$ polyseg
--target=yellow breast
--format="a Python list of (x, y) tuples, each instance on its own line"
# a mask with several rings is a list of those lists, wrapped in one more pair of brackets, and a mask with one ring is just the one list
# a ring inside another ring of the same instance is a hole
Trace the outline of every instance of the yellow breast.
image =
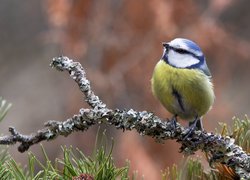
[(211, 107), (214, 101), (214, 97), (213, 86), (209, 78), (202, 72), (198, 70), (192, 69), (182, 69), (173, 67), (169, 65), (162, 60), (160, 60), (157, 64), (154, 70), (153, 75), (151, 82), (153, 94), (156, 96), (168, 111), (175, 115), (178, 115), (180, 118), (192, 121), (196, 116), (200, 117), (207, 113), (207, 112)]

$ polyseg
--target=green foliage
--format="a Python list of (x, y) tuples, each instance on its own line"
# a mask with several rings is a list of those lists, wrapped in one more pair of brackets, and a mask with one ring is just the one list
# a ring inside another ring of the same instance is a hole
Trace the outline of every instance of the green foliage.
[(179, 171), (176, 164), (174, 164), (170, 169), (169, 167), (163, 172), (162, 173), (162, 180), (165, 180), (172, 179), (170, 180), (174, 179), (172, 180), (176, 179), (176, 180), (180, 179), (181, 172)]
[(226, 136), (230, 136), (235, 139), (235, 143), (243, 148), (243, 150), (249, 153), (250, 151), (250, 121), (247, 115), (244, 115), (246, 116), (242, 119), (241, 119), (234, 117), (233, 119), (233, 123), (232, 127), (231, 127), (224, 123), (220, 123), (221, 129), (221, 135)]
[(6, 102), (6, 100), (4, 100), (1, 96), (0, 99), (0, 121), (2, 121), (5, 116), (10, 108), (11, 106), (11, 104)]
[(200, 158), (197, 157), (195, 158), (188, 157), (190, 158), (183, 158), (184, 164), (183, 162), (183, 166), (178, 168), (177, 165), (174, 164), (171, 168), (167, 168), (167, 169), (162, 175), (162, 180), (183, 180), (181, 179), (190, 180), (208, 180), (213, 179), (211, 173), (205, 171), (200, 159)]
[(235, 140), (235, 143), (242, 147), (244, 151), (248, 152), (249, 154), (250, 150), (250, 121), (248, 117), (246, 115), (245, 118), (242, 120), (238, 118), (234, 118), (233, 128), (233, 132), (229, 132)]
[(0, 174), (1, 179), (10, 179), (11, 176), (12, 178), (11, 172), (8, 168), (8, 163), (6, 162), (10, 161), (10, 156), (8, 154), (6, 149), (2, 149), (4, 150), (1, 150), (0, 155), (0, 172), (1, 176)]
[(181, 170), (184, 172), (182, 176), (182, 177), (186, 177), (186, 179), (191, 180), (197, 180), (202, 179), (207, 180), (211, 178), (210, 174), (205, 172), (205, 171), (200, 159), (196, 159), (188, 158), (188, 161), (187, 159), (186, 164), (184, 170)]
[(128, 166), (127, 166), (120, 168), (116, 168), (114, 164), (113, 159), (111, 155), (112, 154), (113, 144), (112, 147), (108, 152), (108, 154), (104, 146), (103, 146), (95, 152), (92, 156), (93, 157), (86, 157), (79, 149), (75, 150), (78, 152), (74, 153), (73, 152), (72, 148), (68, 148), (64, 147), (63, 150), (64, 154), (64, 158), (63, 161), (59, 159), (58, 163), (62, 164), (64, 166), (63, 171), (63, 176), (66, 177), (71, 178), (75, 176), (79, 176), (79, 174), (88, 174), (92, 176), (95, 180), (110, 179), (115, 179), (119, 177), (122, 179), (128, 179)]
[[(29, 153), (28, 157), (29, 161), (28, 168), (25, 170), (21, 167), (7, 154), (6, 150), (1, 152), (0, 161), (0, 179), (17, 179), (24, 180), (29, 179), (33, 180), (44, 179), (57, 179), (62, 180), (75, 178), (83, 174), (88, 175), (92, 177), (96, 180), (101, 180), (105, 179), (114, 180), (118, 178), (124, 180), (128, 180), (128, 175), (129, 165), (127, 164), (121, 168), (117, 168), (114, 164), (112, 156), (113, 142), (110, 150), (107, 150), (105, 146), (102, 146), (95, 151), (91, 157), (86, 156), (78, 149), (75, 150), (71, 147), (62, 147), (63, 155), (63, 159), (57, 159), (53, 164), (48, 157), (43, 147), (41, 146), (44, 156), (45, 160), (46, 160), (45, 164), (38, 160), (33, 153)], [(39, 172), (35, 173), (35, 166), (39, 165), (38, 166), (42, 169)]]

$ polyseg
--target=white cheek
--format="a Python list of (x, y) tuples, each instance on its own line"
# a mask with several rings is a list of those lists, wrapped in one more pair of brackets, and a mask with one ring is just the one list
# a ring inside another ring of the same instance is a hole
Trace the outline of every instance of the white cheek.
[(185, 68), (193, 65), (199, 63), (199, 60), (191, 55), (187, 54), (182, 54), (174, 52), (176, 51), (170, 50), (168, 54), (168, 61), (170, 65), (180, 68)]

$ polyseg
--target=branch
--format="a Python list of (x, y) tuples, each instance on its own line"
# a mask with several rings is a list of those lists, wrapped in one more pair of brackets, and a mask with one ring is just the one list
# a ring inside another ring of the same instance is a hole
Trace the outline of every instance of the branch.
[(23, 135), (10, 126), (9, 131), (11, 135), (0, 137), (0, 144), (11, 144), (20, 143), (18, 151), (23, 152), (28, 150), (30, 146), (31, 146), (45, 140), (51, 140), (60, 135), (67, 136), (73, 132), (78, 131), (86, 131), (89, 127), (98, 123), (106, 123), (114, 126), (118, 129), (127, 130), (131, 130), (135, 129), (140, 135), (145, 135), (150, 136), (159, 141), (163, 141), (169, 139), (173, 139), (181, 144), (181, 152), (188, 154), (194, 154), (197, 150), (201, 150), (211, 155), (210, 164), (220, 162), (234, 169), (239, 177), (245, 179), (250, 179), (250, 157), (247, 153), (243, 151), (241, 147), (235, 144), (233, 139), (229, 137), (224, 137), (203, 131), (192, 131), (190, 135), (186, 139), (187, 130), (178, 123), (174, 124), (170, 121), (163, 121), (152, 113), (144, 111), (139, 112), (132, 109), (126, 110), (114, 109), (116, 110), (109, 109), (94, 93), (91, 89), (90, 83), (86, 76), (85, 72), (80, 63), (73, 61), (66, 57), (62, 56), (53, 59), (51, 66), (61, 71), (68, 71), (72, 79), (74, 79), (85, 96), (86, 101), (91, 108), (89, 109), (80, 109), (79, 114), (75, 115), (63, 122), (51, 120), (45, 123), (45, 128), (30, 135)]

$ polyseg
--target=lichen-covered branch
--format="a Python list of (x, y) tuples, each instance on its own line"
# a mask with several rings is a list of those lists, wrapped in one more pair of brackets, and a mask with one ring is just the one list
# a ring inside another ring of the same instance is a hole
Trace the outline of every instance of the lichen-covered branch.
[(224, 137), (203, 131), (192, 131), (188, 137), (186, 136), (187, 130), (178, 123), (174, 123), (171, 121), (162, 120), (150, 112), (143, 111), (139, 112), (132, 109), (126, 110), (115, 109), (115, 110), (110, 109), (95, 95), (91, 89), (90, 83), (86, 77), (85, 72), (80, 63), (73, 61), (66, 57), (58, 57), (53, 59), (51, 66), (62, 71), (68, 71), (70, 75), (75, 81), (85, 96), (86, 102), (92, 107), (88, 109), (80, 109), (79, 114), (75, 115), (65, 121), (49, 121), (45, 124), (45, 128), (36, 132), (36, 133), (29, 135), (23, 135), (17, 131), (14, 127), (9, 128), (10, 134), (9, 136), (0, 137), (0, 144), (11, 144), (20, 143), (18, 150), (21, 152), (28, 150), (30, 146), (39, 142), (53, 139), (60, 135), (66, 136), (75, 131), (86, 131), (89, 127), (98, 123), (107, 123), (114, 126), (118, 129), (127, 130), (131, 130), (135, 129), (139, 134), (150, 136), (159, 141), (163, 141), (169, 139), (173, 139), (181, 144), (181, 151), (187, 154), (192, 154), (199, 150), (209, 153), (211, 156), (210, 163), (211, 165), (216, 162), (222, 163), (234, 169), (238, 176), (243, 179), (250, 179), (250, 157), (247, 153), (243, 151), (241, 147), (235, 144), (233, 139), (229, 137)]

